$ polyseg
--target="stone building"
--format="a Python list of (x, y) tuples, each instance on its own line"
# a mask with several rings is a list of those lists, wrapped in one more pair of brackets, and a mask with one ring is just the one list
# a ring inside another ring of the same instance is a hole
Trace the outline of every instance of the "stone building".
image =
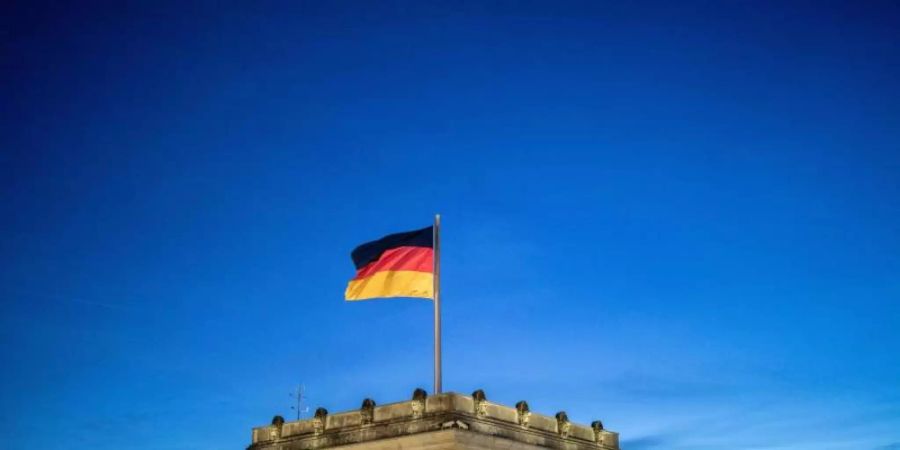
[(317, 409), (312, 419), (289, 422), (277, 415), (271, 425), (255, 428), (252, 432), (252, 442), (247, 450), (314, 450), (318, 449), (375, 450), (511, 449), (532, 450), (548, 449), (565, 450), (619, 450), (618, 434), (604, 429), (600, 420), (587, 426), (571, 423), (565, 412), (559, 412), (553, 417), (532, 413), (524, 400), (511, 407), (490, 403), (480, 389), (471, 396), (450, 393), (428, 396), (424, 390), (417, 389), (410, 401), (377, 406), (373, 400), (365, 398), (359, 410), (330, 414), (323, 408)]

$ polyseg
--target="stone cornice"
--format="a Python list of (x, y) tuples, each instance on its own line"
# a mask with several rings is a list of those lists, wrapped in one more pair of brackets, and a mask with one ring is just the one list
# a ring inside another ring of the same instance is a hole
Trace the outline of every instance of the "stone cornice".
[(359, 410), (330, 414), (322, 408), (317, 409), (314, 419), (286, 422), (278, 415), (270, 425), (254, 428), (249, 450), (283, 449), (288, 450), (309, 450), (361, 443), (443, 430), (456, 430), (498, 437), (536, 446), (564, 450), (618, 450), (618, 434), (604, 429), (599, 420), (588, 426), (570, 423), (565, 412), (559, 412), (554, 417), (532, 413), (525, 402), (519, 402), (515, 408), (489, 402), (480, 390), (469, 396), (456, 393), (446, 393), (428, 397), (422, 390), (416, 390), (413, 400), (377, 406), (371, 399), (366, 399)]

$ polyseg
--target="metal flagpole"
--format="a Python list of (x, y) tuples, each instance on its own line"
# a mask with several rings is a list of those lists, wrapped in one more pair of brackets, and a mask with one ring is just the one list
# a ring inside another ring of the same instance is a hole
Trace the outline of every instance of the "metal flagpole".
[(442, 391), (441, 378), (441, 325), (440, 300), (440, 215), (436, 214), (434, 219), (433, 234), (433, 292), (434, 314), (434, 393), (439, 395)]

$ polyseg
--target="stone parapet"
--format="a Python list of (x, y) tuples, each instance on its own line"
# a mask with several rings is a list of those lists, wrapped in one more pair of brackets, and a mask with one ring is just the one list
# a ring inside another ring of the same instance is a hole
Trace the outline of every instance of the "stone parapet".
[[(277, 415), (271, 425), (253, 428), (251, 450), (310, 450), (348, 446), (411, 436), (425, 437), (423, 433), (450, 431), (461, 433), (441, 433), (458, 444), (458, 448), (494, 448), (500, 441), (512, 448), (551, 448), (561, 450), (619, 450), (618, 434), (604, 429), (600, 420), (589, 426), (571, 423), (564, 411), (551, 416), (532, 413), (525, 401), (517, 403), (516, 407), (509, 407), (489, 402), (482, 391), (477, 391), (470, 396), (450, 392), (429, 397), (423, 390), (417, 390), (410, 401), (377, 406), (371, 399), (366, 399), (359, 410), (330, 414), (324, 408), (319, 408), (312, 419), (287, 422)], [(474, 447), (463, 442), (473, 442), (468, 435), (472, 433), (494, 439), (492, 443)], [(406, 444), (387, 445), (387, 440), (377, 448), (422, 448), (423, 439), (417, 439), (418, 444)], [(454, 446), (440, 446), (447, 449)]]

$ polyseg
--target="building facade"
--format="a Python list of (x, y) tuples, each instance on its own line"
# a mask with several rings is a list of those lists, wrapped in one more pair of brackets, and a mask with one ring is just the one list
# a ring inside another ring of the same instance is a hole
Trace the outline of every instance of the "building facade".
[(450, 393), (429, 396), (421, 389), (415, 391), (410, 401), (377, 406), (371, 399), (364, 400), (359, 410), (330, 414), (323, 408), (317, 409), (312, 419), (288, 422), (279, 416), (275, 417), (270, 425), (254, 428), (252, 432), (252, 442), (247, 450), (314, 450), (318, 449), (375, 450), (513, 449), (530, 450), (548, 449), (565, 450), (619, 450), (618, 434), (605, 429), (599, 420), (588, 426), (571, 423), (565, 412), (559, 412), (553, 417), (532, 413), (524, 400), (511, 407), (489, 402), (482, 390), (475, 391), (472, 396)]

